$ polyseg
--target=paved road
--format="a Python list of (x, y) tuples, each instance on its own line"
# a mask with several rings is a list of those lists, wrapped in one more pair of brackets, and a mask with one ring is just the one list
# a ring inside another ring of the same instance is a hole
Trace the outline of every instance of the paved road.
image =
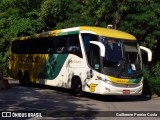
[[(68, 119), (85, 120), (87, 115), (88, 116), (90, 117), (86, 119), (95, 119), (120, 120), (118, 119), (134, 120), (135, 118), (135, 117), (127, 117), (125, 118), (120, 116), (136, 114), (144, 116), (144, 115), (149, 114), (156, 115), (160, 116), (160, 112), (152, 112), (155, 111), (160, 111), (160, 100), (159, 98), (149, 99), (147, 100), (146, 98), (142, 97), (128, 96), (130, 97), (120, 96), (114, 98), (105, 96), (103, 96), (90, 94), (86, 94), (85, 97), (79, 98), (80, 97), (75, 97), (70, 94), (68, 90), (60, 89), (51, 87), (41, 86), (37, 86), (27, 87), (19, 86), (17, 80), (9, 80), (10, 85), (11, 83), (11, 88), (5, 90), (1, 90), (0, 93), (0, 111), (10, 111), (18, 113), (34, 112), (41, 113), (42, 117), (43, 118), (24, 118), (27, 119), (40, 119), (38, 120), (47, 119)], [(160, 117), (136, 117), (136, 118), (136, 120), (152, 120), (159, 119)], [(109, 117), (111, 114), (111, 116), (116, 115), (120, 117), (110, 117)], [(19, 117), (18, 117), (15, 119), (23, 119)], [(108, 111), (113, 111), (111, 112), (106, 112)], [(112, 112), (115, 111), (117, 112)], [(143, 112), (146, 111), (148, 112)], [(62, 116), (64, 117), (59, 117)]]

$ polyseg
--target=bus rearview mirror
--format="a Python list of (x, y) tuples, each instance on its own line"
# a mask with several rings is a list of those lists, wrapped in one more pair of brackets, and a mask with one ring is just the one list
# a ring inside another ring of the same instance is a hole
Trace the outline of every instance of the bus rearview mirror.
[(90, 41), (90, 45), (91, 44), (97, 45), (100, 49), (100, 53), (101, 57), (105, 57), (105, 47), (101, 42), (95, 41)]
[(150, 62), (152, 61), (152, 53), (150, 49), (143, 46), (140, 46), (141, 52), (143, 52), (147, 53), (148, 59), (147, 58), (148, 62)]

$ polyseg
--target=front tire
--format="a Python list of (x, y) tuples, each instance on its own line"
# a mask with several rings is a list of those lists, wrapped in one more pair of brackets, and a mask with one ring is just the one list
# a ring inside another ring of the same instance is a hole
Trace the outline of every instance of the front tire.
[(71, 89), (72, 94), (78, 97), (79, 97), (83, 96), (82, 85), (81, 80), (77, 77), (73, 79), (72, 78)]

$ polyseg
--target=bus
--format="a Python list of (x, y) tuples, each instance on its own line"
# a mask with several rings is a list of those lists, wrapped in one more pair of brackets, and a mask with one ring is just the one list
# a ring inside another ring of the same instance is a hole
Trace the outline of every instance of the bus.
[(9, 67), (10, 76), (15, 79), (19, 80), (20, 85), (28, 86), (30, 83), (34, 83), (71, 89), (72, 93), (78, 96), (82, 96), (83, 92), (87, 92), (104, 95), (141, 95), (143, 88), (143, 77), (142, 58), (141, 51), (145, 52), (147, 56), (146, 60), (151, 61), (152, 57), (152, 52), (147, 48), (139, 45), (135, 37), (128, 33), (119, 30), (88, 26), (79, 26), (81, 27), (76, 27), (57, 30), (50, 31), (37, 34), (31, 36), (21, 37), (14, 38), (11, 43), (11, 47)]

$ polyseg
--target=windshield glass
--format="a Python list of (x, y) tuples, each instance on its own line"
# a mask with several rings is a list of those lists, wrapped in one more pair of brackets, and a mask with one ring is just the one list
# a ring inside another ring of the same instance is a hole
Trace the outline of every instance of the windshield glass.
[(138, 48), (137, 41), (126, 40), (113, 38), (101, 37), (101, 42), (104, 44), (105, 48), (105, 57), (103, 57), (103, 69), (105, 73), (106, 74), (111, 75), (116, 77), (129, 78), (134, 78), (142, 75), (142, 69), (140, 56)]
[(122, 40), (118, 39), (108, 38), (104, 37), (102, 41), (105, 47), (106, 53), (105, 52), (104, 64), (105, 62), (104, 66), (109, 67), (113, 66), (117, 66), (117, 65), (119, 62), (120, 61), (123, 59), (123, 49)]
[(126, 62), (132, 64), (136, 64), (140, 62), (139, 56), (138, 53), (137, 43), (135, 42), (130, 42), (124, 41), (124, 45), (125, 51)]

